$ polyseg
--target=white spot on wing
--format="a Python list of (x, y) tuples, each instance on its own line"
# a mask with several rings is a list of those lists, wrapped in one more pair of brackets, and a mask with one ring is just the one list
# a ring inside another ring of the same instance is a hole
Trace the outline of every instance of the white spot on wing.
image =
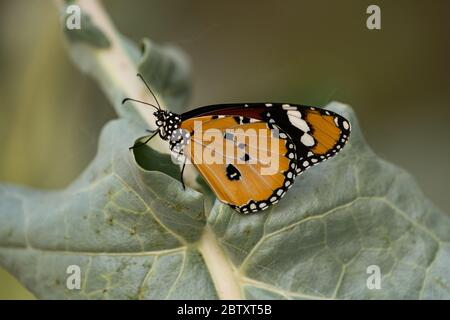
[(293, 106), (291, 106), (288, 104), (283, 104), (282, 107), (284, 110), (297, 110), (297, 108)]
[(315, 142), (314, 141), (313, 137), (307, 133), (304, 133), (300, 139), (302, 143), (306, 146), (310, 147), (314, 145)]
[(343, 121), (343, 125), (344, 129), (348, 130), (349, 128), (349, 123), (347, 121)]
[(296, 127), (304, 132), (308, 132), (309, 131), (309, 127), (305, 120), (303, 120), (300, 112), (298, 111), (289, 110), (287, 113), (290, 123)]

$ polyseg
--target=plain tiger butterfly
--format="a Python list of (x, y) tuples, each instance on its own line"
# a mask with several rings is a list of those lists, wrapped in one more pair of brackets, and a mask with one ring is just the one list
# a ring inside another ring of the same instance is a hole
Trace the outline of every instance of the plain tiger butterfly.
[[(277, 203), (292, 186), (297, 176), (306, 170), (336, 155), (344, 146), (349, 138), (351, 126), (348, 120), (332, 111), (302, 105), (283, 103), (266, 103), (220, 104), (201, 107), (181, 114), (177, 114), (161, 109), (156, 97), (142, 76), (138, 74), (157, 102), (157, 106), (143, 101), (129, 98), (124, 99), (123, 103), (130, 100), (148, 105), (156, 109), (154, 113), (157, 128), (146, 140), (130, 148), (135, 148), (145, 144), (157, 135), (169, 142), (171, 150), (183, 155), (192, 162), (219, 200), (240, 212), (246, 214), (264, 210)], [(276, 162), (276, 170), (268, 170), (263, 174), (263, 170), (269, 161)], [(214, 139), (202, 139), (208, 131), (215, 133)], [(216, 161), (204, 161), (203, 153), (208, 153)], [(181, 180), (184, 188), (183, 175), (185, 161), (181, 173)]]

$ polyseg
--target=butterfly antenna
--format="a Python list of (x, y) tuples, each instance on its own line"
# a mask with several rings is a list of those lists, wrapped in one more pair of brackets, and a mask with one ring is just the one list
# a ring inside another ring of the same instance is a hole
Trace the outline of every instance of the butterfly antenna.
[(147, 88), (154, 98), (160, 110), (161, 110), (161, 107), (156, 96), (153, 92), (150, 87), (147, 83), (143, 77), (139, 72), (137, 75), (143, 82)]
[(122, 104), (123, 104), (128, 101), (132, 101), (147, 105), (152, 107), (158, 110), (162, 110), (161, 109), (154, 105), (140, 100), (129, 98), (125, 98), (124, 100), (123, 98)]

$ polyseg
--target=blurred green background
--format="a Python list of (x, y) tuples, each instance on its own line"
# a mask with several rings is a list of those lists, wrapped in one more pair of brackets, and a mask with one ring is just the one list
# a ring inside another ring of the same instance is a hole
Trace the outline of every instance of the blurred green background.
[[(188, 54), (192, 62), (194, 91), (191, 103), (187, 108), (216, 103), (262, 101), (281, 101), (322, 106), (333, 99), (350, 104), (356, 111), (368, 142), (380, 156), (410, 171), (416, 178), (427, 196), (446, 212), (450, 212), (450, 145), (448, 141), (450, 134), (450, 62), (449, 21), (450, 2), (445, 0), (423, 1), (402, 0), (392, 1), (345, 0), (339, 1), (190, 1), (176, 0), (152, 1), (130, 0), (110, 0), (103, 2), (118, 29), (124, 34), (137, 42), (143, 37), (178, 46)], [(67, 57), (59, 24), (59, 17), (52, 1), (1, 0), (0, 8), (0, 181), (42, 188), (61, 188), (71, 182), (94, 157), (99, 132), (104, 123), (115, 117), (114, 111), (94, 82), (75, 68)], [(30, 298), (34, 297), (5, 271), (0, 268), (0, 299)], [(371, 3), (381, 6), (382, 30), (374, 31), (366, 29), (366, 9)]]

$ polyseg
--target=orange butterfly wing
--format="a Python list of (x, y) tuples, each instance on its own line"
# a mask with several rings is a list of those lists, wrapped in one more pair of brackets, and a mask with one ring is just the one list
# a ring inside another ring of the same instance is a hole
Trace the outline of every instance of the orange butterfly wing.
[[(244, 213), (254, 212), (265, 209), (278, 201), (292, 185), (296, 176), (305, 170), (335, 155), (344, 147), (350, 134), (350, 123), (343, 117), (331, 111), (313, 107), (291, 104), (269, 103), (240, 104), (206, 106), (193, 110), (182, 115), (181, 129), (187, 130), (190, 134), (190, 145), (184, 148), (184, 153), (194, 164), (221, 201)], [(250, 134), (243, 133), (227, 135), (228, 129), (259, 130), (256, 136), (267, 136), (267, 145), (262, 147), (257, 142), (241, 143), (236, 138), (250, 139)], [(268, 162), (276, 158), (277, 170), (268, 174), (261, 174)], [(207, 130), (216, 130), (220, 132), (215, 139), (205, 142), (202, 135)], [(205, 162), (202, 155), (206, 153), (212, 158), (217, 157), (220, 161)], [(254, 151), (268, 151), (265, 155), (249, 156)], [(246, 159), (258, 158), (256, 162), (247, 161), (235, 163), (239, 159)], [(230, 141), (234, 145), (230, 148), (225, 148)], [(276, 148), (272, 149), (273, 144)]]
[[(192, 118), (182, 122), (181, 127), (191, 133), (190, 142), (184, 149), (185, 155), (190, 159), (221, 201), (226, 203), (244, 213), (254, 212), (268, 208), (272, 204), (277, 203), (280, 199), (292, 185), (295, 179), (296, 159), (295, 145), (287, 135), (277, 134), (282, 130), (273, 130), (266, 122), (251, 118), (251, 122), (238, 124), (234, 116), (202, 116)], [(207, 133), (217, 133), (211, 136)]]
[(341, 149), (349, 137), (344, 132), (350, 129), (349, 123), (341, 117), (323, 114), (317, 111), (311, 111), (306, 114), (306, 119), (313, 131), (313, 136), (317, 143), (311, 149), (312, 152), (317, 155), (323, 155)]
[(347, 142), (350, 132), (350, 123), (343, 117), (331, 111), (317, 108), (297, 105), (284, 104), (282, 105), (277, 105), (277, 109), (272, 110), (268, 107), (263, 113), (266, 121), (274, 120), (272, 122), (283, 128), (296, 145), (297, 159), (297, 166), (296, 173), (299, 174), (305, 170), (333, 156), (341, 150)]

